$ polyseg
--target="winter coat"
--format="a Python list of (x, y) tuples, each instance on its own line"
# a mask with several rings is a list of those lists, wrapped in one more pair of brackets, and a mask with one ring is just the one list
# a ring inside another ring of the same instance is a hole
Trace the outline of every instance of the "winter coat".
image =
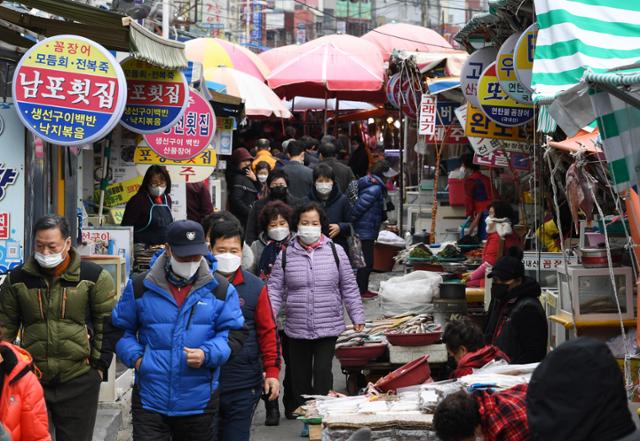
[(353, 172), (350, 167), (340, 162), (337, 158), (333, 157), (331, 158), (327, 158), (319, 162), (318, 164), (326, 164), (330, 166), (334, 172), (335, 176), (335, 180), (341, 193), (345, 193), (350, 182), (355, 179)]
[(320, 204), (324, 210), (327, 216), (329, 224), (338, 224), (340, 228), (340, 233), (337, 237), (333, 239), (335, 243), (341, 246), (346, 250), (347, 248), (347, 238), (350, 234), (351, 230), (351, 206), (348, 200), (339, 190), (335, 184), (327, 199), (323, 200), (314, 188), (308, 196), (308, 200)]
[(282, 168), (289, 180), (289, 193), (293, 196), (300, 199), (307, 197), (313, 186), (313, 171), (302, 163), (297, 161), (290, 161)]
[(43, 389), (36, 376), (32, 371), (32, 359), (28, 352), (23, 349), (5, 342), (0, 342), (0, 354), (3, 360), (0, 367), (3, 376), (2, 389), (0, 399), (0, 421), (5, 427), (6, 431), (10, 433), (12, 441), (51, 441), (48, 429), (48, 418)]
[(148, 192), (141, 189), (127, 202), (121, 224), (123, 226), (134, 226), (134, 242), (150, 245), (166, 244), (166, 228), (173, 220), (171, 212), (172, 200), (170, 196), (166, 194), (161, 196), (162, 204), (157, 204), (154, 199)]
[(387, 191), (382, 179), (374, 175), (369, 175), (358, 180), (358, 198), (353, 208), (351, 219), (356, 233), (364, 240), (373, 240), (377, 239), (381, 225), (384, 221), (386, 217), (386, 208), (385, 199)]
[[(517, 234), (513, 232), (510, 222), (506, 218), (497, 222), (492, 222), (491, 218), (487, 218), (487, 232), (488, 234), (483, 253), (483, 261), (488, 263), (494, 265), (500, 257), (508, 255), (508, 252), (511, 247), (522, 248), (522, 244), (520, 239)], [(501, 241), (504, 241), (501, 253)]]
[(200, 223), (201, 223), (203, 219), (214, 211), (211, 195), (208, 187), (209, 183), (208, 179), (204, 181), (196, 183), (187, 183), (186, 186), (187, 208), (187, 219)]
[(261, 162), (267, 162), (273, 171), (275, 169), (279, 162), (277, 158), (273, 156), (269, 150), (259, 150), (256, 154), (251, 167), (255, 172), (256, 166)]
[(527, 364), (541, 361), (546, 356), (548, 326), (545, 312), (538, 298), (541, 294), (541, 288), (537, 281), (525, 276), (521, 285), (508, 292), (504, 299), (492, 298), (489, 310), (489, 317), (485, 333), (486, 341), (496, 346), (510, 358), (512, 364)]
[(479, 171), (476, 170), (464, 179), (465, 197), (465, 210), (466, 216), (470, 216), (481, 213), (482, 211), (486, 210), (493, 200), (493, 191), (490, 178)]
[[(296, 240), (292, 240), (289, 245), (278, 257), (268, 282), (269, 293), (275, 317), (284, 307), (286, 320), (285, 331), (288, 337), (299, 339), (315, 339), (338, 336), (346, 329), (343, 314), (344, 306), (353, 324), (365, 324), (364, 310), (358, 287), (348, 258), (341, 246), (335, 246), (339, 262), (339, 268), (336, 268), (336, 261), (330, 244), (332, 240), (322, 235), (321, 244), (316, 248), (308, 251)], [(282, 256), (287, 252), (286, 265), (284, 272), (282, 266)]]
[(21, 344), (31, 355), (42, 374), (40, 380), (44, 384), (54, 381), (64, 383), (87, 373), (92, 367), (106, 372), (112, 360), (113, 346), (119, 335), (111, 325), (111, 313), (116, 302), (114, 283), (110, 274), (95, 263), (82, 261), (75, 248), (70, 249), (71, 262), (61, 277), (52, 280), (42, 272), (40, 267), (31, 256), (23, 266), (9, 272), (1, 288), (0, 303), (0, 321), (8, 337), (14, 339), (20, 329)]
[(504, 360), (509, 362), (509, 357), (496, 347), (491, 345), (486, 345), (478, 350), (464, 355), (458, 363), (456, 368), (451, 375), (453, 379), (472, 374), (474, 369), (479, 369), (494, 360)]
[(230, 212), (239, 219), (242, 225), (246, 225), (250, 211), (258, 196), (259, 184), (253, 181), (240, 170), (232, 170), (229, 181), (229, 195), (228, 200)]
[[(247, 220), (243, 225), (245, 226), (245, 243), (250, 244), (257, 240), (261, 229), (259, 223), (259, 216), (262, 210), (267, 204), (276, 199), (271, 199), (267, 198), (257, 200), (249, 213)], [(303, 201), (289, 194), (285, 203), (294, 210), (303, 202)]]
[[(167, 256), (162, 254), (144, 277), (144, 289), (139, 293), (134, 292), (133, 280), (129, 282), (113, 313), (113, 323), (125, 331), (116, 348), (118, 356), (126, 366), (133, 368), (137, 360), (142, 357), (142, 362), (136, 375), (136, 382), (143, 408), (167, 416), (183, 416), (212, 412), (215, 405), (214, 394), (218, 388), (220, 367), (228, 360), (232, 351), (228, 339), (229, 331), (242, 329), (244, 321), (236, 290), (230, 283), (224, 299), (216, 295), (217, 281), (211, 273), (211, 269), (204, 259), (201, 263), (196, 281), (180, 309), (177, 305), (166, 280), (165, 267)], [(206, 356), (201, 368), (187, 367), (184, 347), (201, 349)]]

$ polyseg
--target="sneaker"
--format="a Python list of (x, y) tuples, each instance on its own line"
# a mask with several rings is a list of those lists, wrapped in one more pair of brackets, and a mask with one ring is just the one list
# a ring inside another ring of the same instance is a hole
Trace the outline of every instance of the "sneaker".
[(265, 407), (266, 413), (265, 422), (265, 426), (278, 426), (280, 420), (279, 403), (277, 399), (273, 401), (265, 401)]
[(372, 299), (378, 296), (378, 294), (374, 292), (370, 291), (366, 291), (365, 293), (361, 294), (361, 297), (364, 299)]

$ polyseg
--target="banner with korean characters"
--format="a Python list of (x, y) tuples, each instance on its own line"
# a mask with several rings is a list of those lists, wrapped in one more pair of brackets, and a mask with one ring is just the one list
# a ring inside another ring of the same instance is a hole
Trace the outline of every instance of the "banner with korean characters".
[[(514, 52), (515, 73), (518, 80), (525, 88), (532, 92), (532, 74), (535, 50), (537, 40), (538, 28), (537, 24), (535, 22), (525, 30), (519, 38), (515, 45)], [(561, 63), (558, 59), (556, 63)]]
[(518, 81), (515, 70), (514, 59), (514, 52), (515, 46), (521, 34), (517, 33), (510, 36), (499, 49), (496, 64), (496, 74), (501, 87), (506, 94), (520, 103), (528, 104), (532, 103), (531, 91)]
[(574, 265), (578, 263), (577, 256), (573, 255), (567, 256), (563, 256), (563, 253), (557, 252), (543, 252), (539, 253), (536, 251), (525, 251), (522, 261), (526, 272), (539, 269), (542, 271), (555, 271), (560, 266), (564, 264), (566, 258), (567, 265)]
[(187, 183), (193, 183), (200, 182), (208, 178), (215, 171), (215, 167), (217, 163), (217, 156), (215, 150), (210, 146), (195, 157), (187, 160), (179, 161), (163, 158), (156, 153), (149, 147), (142, 143), (137, 148), (135, 153), (134, 160), (138, 173), (143, 175), (150, 165), (164, 165), (171, 176), (172, 181)]
[(235, 118), (224, 117), (218, 117), (216, 131), (213, 144), (215, 150), (218, 155), (231, 155), (233, 144), (233, 132), (236, 128)]
[(25, 167), (25, 130), (17, 115), (14, 104), (9, 102), (0, 104), (0, 257), (0, 275), (22, 264), (24, 256), (24, 245), (25, 181), (24, 171)]
[(418, 123), (418, 135), (433, 135), (435, 132), (437, 121), (436, 122), (437, 114), (437, 98), (435, 95), (423, 94), (421, 99)]
[(195, 157), (211, 144), (216, 128), (216, 117), (210, 104), (195, 89), (190, 88), (188, 104), (182, 116), (175, 125), (161, 133), (145, 134), (144, 138), (147, 144), (159, 155), (168, 159), (179, 160), (185, 160)]
[(188, 103), (189, 88), (184, 74), (179, 70), (166, 70), (143, 61), (130, 57), (123, 61), (121, 65), (127, 81), (127, 89), (128, 93), (127, 102), (121, 121), (122, 125), (133, 132), (141, 134), (161, 132), (170, 128), (181, 118)]
[(500, 149), (483, 156), (474, 153), (473, 163), (482, 166), (493, 168), (512, 168), (515, 170), (529, 171), (531, 167), (530, 157), (529, 153), (517, 152), (506, 152)]
[(534, 128), (532, 123), (518, 126), (510, 127), (498, 124), (488, 118), (482, 110), (467, 103), (467, 111), (465, 129), (465, 133), (467, 137), (473, 137), (499, 139), (503, 140), (520, 142), (533, 141)]
[(478, 101), (483, 112), (493, 121), (504, 126), (517, 126), (525, 124), (533, 119), (534, 115), (534, 109), (532, 105), (521, 103), (515, 100), (505, 93), (498, 80), (496, 72), (496, 63), (492, 62), (485, 70), (481, 76), (478, 85)]
[(452, 101), (449, 101), (438, 98), (436, 108), (437, 108), (436, 125), (434, 133), (425, 137), (424, 142), (427, 144), (440, 144), (444, 142), (444, 144), (465, 144), (468, 142), (464, 132), (464, 126), (460, 125), (455, 117), (455, 110), (458, 104)]
[(59, 35), (42, 40), (29, 49), (23, 56), (17, 66), (13, 78), (13, 95), (19, 117), (23, 124), (37, 136), (50, 143), (59, 145), (70, 146), (91, 143), (99, 140), (109, 133), (120, 120), (126, 103), (127, 91), (126, 81), (122, 69), (113, 56), (101, 45), (83, 37), (72, 35)]
[[(123, 181), (113, 183), (107, 186), (105, 191), (104, 204), (107, 207), (116, 207), (125, 204), (138, 192), (143, 180), (143, 176), (136, 176), (136, 177)], [(94, 194), (94, 200), (99, 200), (100, 196), (100, 190), (96, 190)]]
[(467, 58), (462, 68), (460, 76), (461, 90), (464, 95), (470, 103), (477, 107), (480, 106), (477, 95), (478, 87), (478, 82), (481, 75), (488, 66), (496, 60), (497, 52), (496, 48), (492, 47), (485, 47), (474, 52)]

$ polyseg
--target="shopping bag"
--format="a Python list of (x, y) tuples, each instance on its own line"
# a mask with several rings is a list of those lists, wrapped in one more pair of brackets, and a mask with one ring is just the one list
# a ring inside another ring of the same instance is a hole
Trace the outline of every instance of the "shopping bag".
[(350, 235), (347, 237), (348, 253), (352, 267), (358, 269), (366, 267), (366, 263), (363, 252), (362, 247), (361, 241), (359, 237), (355, 232), (352, 226), (350, 226)]

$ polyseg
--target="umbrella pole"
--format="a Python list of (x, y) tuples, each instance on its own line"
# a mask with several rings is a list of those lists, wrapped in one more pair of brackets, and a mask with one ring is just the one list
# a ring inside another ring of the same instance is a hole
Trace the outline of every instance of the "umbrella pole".
[(340, 99), (336, 98), (336, 105), (334, 115), (334, 122), (335, 120), (334, 129), (334, 136), (338, 137), (338, 128), (339, 108), (339, 100)]
[(328, 103), (327, 91), (325, 89), (325, 100), (324, 115), (323, 134), (323, 135), (327, 135), (328, 125), (327, 113)]
[(109, 164), (110, 160), (111, 142), (111, 137), (109, 136), (105, 141), (102, 147), (102, 173), (100, 185), (100, 196), (98, 214), (98, 219), (99, 225), (103, 225), (103, 216), (104, 204), (105, 192), (107, 187), (109, 183), (108, 176)]

